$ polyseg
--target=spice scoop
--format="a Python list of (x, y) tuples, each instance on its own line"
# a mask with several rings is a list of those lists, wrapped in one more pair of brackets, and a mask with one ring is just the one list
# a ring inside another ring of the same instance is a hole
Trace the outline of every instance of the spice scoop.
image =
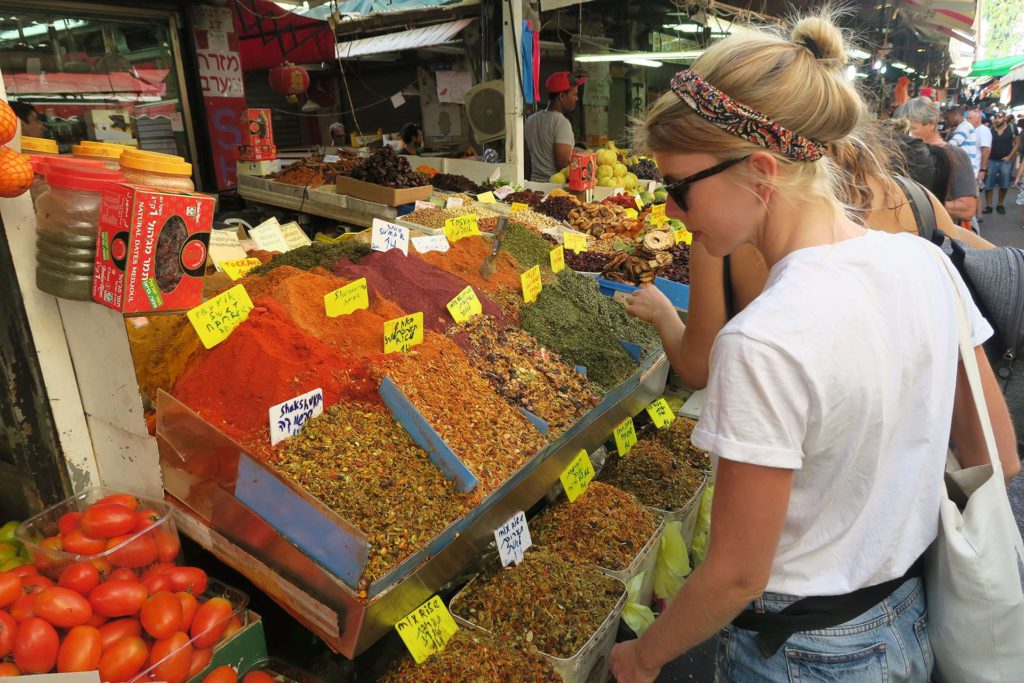
[(494, 238), (492, 250), (481, 265), (480, 273), (485, 281), (489, 281), (496, 271), (496, 257), (500, 250), (503, 237), (507, 226), (508, 218), (504, 216), (499, 216), (497, 224), (494, 230)]

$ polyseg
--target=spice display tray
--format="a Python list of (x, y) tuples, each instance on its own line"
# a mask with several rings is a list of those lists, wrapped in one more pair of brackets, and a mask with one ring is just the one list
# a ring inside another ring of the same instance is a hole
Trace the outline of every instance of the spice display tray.
[(396, 215), (396, 210), (391, 207), (365, 202), (343, 195), (345, 206), (338, 205), (337, 201), (325, 202), (319, 199), (324, 196), (313, 191), (306, 197), (272, 191), (268, 180), (268, 189), (240, 184), (238, 188), (239, 195), (252, 202), (303, 212), (362, 227), (370, 227), (374, 217), (392, 221)]
[(237, 186), (239, 189), (248, 188), (264, 191), (271, 191), (271, 179), (259, 177), (252, 175), (239, 174), (237, 177)]
[(433, 191), (432, 185), (398, 189), (359, 180), (346, 176), (337, 176), (337, 192), (359, 199), (393, 207), (428, 199)]
[(626, 568), (622, 570), (614, 570), (599, 566), (600, 571), (626, 584), (641, 573), (645, 573), (638, 595), (637, 603), (643, 605), (649, 605), (653, 597), (654, 571), (657, 561), (658, 552), (665, 529), (666, 520), (662, 519), (659, 523), (653, 535)]
[(307, 198), (307, 194), (309, 190), (308, 186), (302, 185), (296, 185), (274, 181), (269, 181), (270, 191), (278, 194), (299, 199)]
[(337, 193), (335, 187), (331, 185), (324, 185), (310, 190), (309, 197), (312, 200), (326, 205), (335, 206), (339, 208), (348, 208), (347, 195), (341, 195)]
[[(623, 592), (613, 609), (591, 637), (575, 655), (570, 658), (561, 658), (538, 651), (543, 657), (549, 661), (557, 674), (567, 683), (579, 683), (602, 682), (608, 680), (610, 667), (610, 652), (615, 642), (619, 622), (627, 601), (627, 595), (623, 585)], [(460, 627), (489, 634), (489, 630), (479, 626), (457, 614), (456, 603), (477, 578), (474, 578), (453, 597), (449, 604), (450, 611), (455, 621)]]
[(684, 506), (677, 510), (670, 511), (648, 506), (648, 508), (663, 518), (665, 524), (677, 521), (682, 522), (682, 534), (688, 548), (692, 541), (698, 514), (700, 499), (707, 485), (708, 477), (705, 476), (704, 480), (697, 489), (693, 496)]
[[(684, 312), (688, 311), (690, 292), (689, 286), (659, 277), (655, 277), (653, 284), (664, 294), (668, 297), (677, 311)], [(631, 285), (617, 282), (598, 277), (598, 283), (602, 294), (625, 303), (626, 298), (641, 288)]]

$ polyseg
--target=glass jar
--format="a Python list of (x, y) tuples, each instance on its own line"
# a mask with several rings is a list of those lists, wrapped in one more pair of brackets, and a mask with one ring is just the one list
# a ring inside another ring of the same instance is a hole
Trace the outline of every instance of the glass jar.
[(72, 146), (72, 152), (75, 157), (84, 159), (99, 160), (103, 162), (106, 168), (112, 170), (119, 171), (120, 167), (119, 160), (123, 152), (131, 148), (125, 146), (111, 143), (104, 143), (89, 141), (82, 141), (79, 145)]
[(95, 259), (99, 216), (103, 190), (112, 183), (123, 182), (124, 178), (120, 173), (88, 163), (71, 163), (72, 160), (54, 160), (47, 163), (46, 181), (49, 186), (36, 200), (37, 230), (37, 265), (36, 280), (38, 289), (59, 297), (87, 301), (92, 300), (92, 277)]
[(194, 185), (191, 179), (192, 166), (181, 157), (172, 155), (133, 149), (127, 149), (120, 159), (121, 169), (127, 183), (145, 186), (162, 191), (190, 193), (194, 191)]

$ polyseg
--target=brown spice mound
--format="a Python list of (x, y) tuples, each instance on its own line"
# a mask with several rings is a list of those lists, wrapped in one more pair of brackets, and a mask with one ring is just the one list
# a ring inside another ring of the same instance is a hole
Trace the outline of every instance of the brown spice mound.
[(561, 683), (562, 679), (553, 669), (549, 661), (531, 650), (507, 639), (477, 631), (460, 630), (448, 642), (444, 650), (432, 656), (422, 664), (417, 665), (412, 657), (407, 655), (398, 660), (382, 679), (382, 683), (413, 683), (426, 681), (441, 683), (486, 683), (496, 681), (509, 681), (517, 683)]
[(602, 473), (602, 481), (634, 495), (646, 505), (663, 510), (674, 511), (683, 508), (695, 494), (706, 474), (693, 468), (685, 458), (673, 452), (673, 448), (666, 443), (665, 429), (657, 435), (641, 439), (625, 457), (611, 456)]

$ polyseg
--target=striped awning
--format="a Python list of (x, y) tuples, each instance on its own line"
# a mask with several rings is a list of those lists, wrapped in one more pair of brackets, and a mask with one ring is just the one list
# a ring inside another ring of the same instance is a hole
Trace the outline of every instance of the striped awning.
[(341, 59), (441, 45), (450, 41), (472, 22), (472, 18), (449, 22), (367, 38), (336, 43), (336, 56)]

